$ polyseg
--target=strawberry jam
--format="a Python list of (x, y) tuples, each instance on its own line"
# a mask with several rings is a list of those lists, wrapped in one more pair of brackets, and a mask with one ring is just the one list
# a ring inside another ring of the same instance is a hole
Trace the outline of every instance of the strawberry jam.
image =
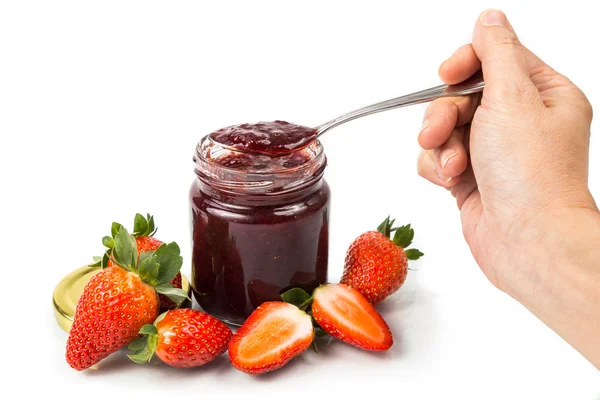
[(265, 301), (280, 300), (280, 293), (292, 287), (301, 287), (310, 292), (327, 279), (328, 245), (328, 226), (330, 191), (323, 177), (327, 161), (321, 144), (315, 140), (294, 151), (274, 156), (272, 151), (270, 155), (242, 153), (223, 146), (206, 137), (198, 145), (195, 158), (197, 179), (192, 184), (190, 194), (192, 217), (192, 284), (195, 298), (204, 310), (231, 324), (241, 325), (253, 310)]
[(261, 122), (254, 124), (241, 124), (223, 128), (214, 132), (210, 136), (211, 140), (224, 146), (241, 152), (255, 154), (261, 154), (273, 157), (292, 153), (297, 150), (300, 149), (316, 139), (317, 129), (294, 124), (284, 121), (274, 121), (272, 122)]

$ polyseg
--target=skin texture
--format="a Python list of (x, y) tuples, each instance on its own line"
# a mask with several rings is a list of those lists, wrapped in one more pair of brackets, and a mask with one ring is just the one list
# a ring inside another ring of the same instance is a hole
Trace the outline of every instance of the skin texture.
[(482, 96), (439, 99), (428, 106), (418, 141), (423, 150), (418, 159), (418, 173), (433, 183), (451, 190), (460, 210), (464, 235), (479, 266), (494, 285), (519, 301), (578, 350), (600, 369), (600, 275), (600, 214), (588, 187), (588, 163), (592, 107), (582, 91), (564, 76), (555, 71), (522, 45), (505, 15), (498, 10), (488, 10), (480, 16), (475, 26), (472, 43), (459, 48), (439, 69), (440, 78), (450, 84), (462, 81), (481, 68), (486, 84)]

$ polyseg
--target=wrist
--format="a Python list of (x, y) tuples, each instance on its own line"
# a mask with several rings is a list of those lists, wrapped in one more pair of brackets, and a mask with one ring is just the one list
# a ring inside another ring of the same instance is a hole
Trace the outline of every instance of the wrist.
[(600, 326), (600, 213), (595, 207), (557, 210), (546, 214), (538, 220), (537, 224), (524, 234), (529, 236), (527, 243), (531, 243), (532, 249), (528, 253), (529, 264), (524, 270), (524, 275), (514, 277), (521, 280), (517, 287), (513, 286), (508, 293), (522, 304), (591, 361), (596, 367), (600, 368), (600, 342), (599, 338)]

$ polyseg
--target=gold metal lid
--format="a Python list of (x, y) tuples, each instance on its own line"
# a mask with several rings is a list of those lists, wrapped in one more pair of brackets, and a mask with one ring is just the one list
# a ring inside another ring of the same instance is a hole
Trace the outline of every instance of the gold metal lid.
[[(70, 273), (59, 282), (54, 291), (53, 296), (53, 304), (54, 312), (58, 325), (67, 332), (70, 330), (73, 320), (78, 300), (82, 293), (85, 286), (92, 277), (102, 269), (99, 267), (84, 266)], [(190, 297), (191, 287), (186, 277), (182, 273), (182, 289), (186, 291)], [(186, 300), (187, 304), (181, 306), (189, 306), (189, 301)]]

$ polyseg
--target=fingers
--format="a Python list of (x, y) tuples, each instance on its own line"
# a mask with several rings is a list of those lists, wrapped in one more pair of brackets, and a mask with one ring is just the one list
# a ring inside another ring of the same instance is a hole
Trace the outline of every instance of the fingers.
[(448, 84), (457, 84), (467, 79), (481, 69), (481, 63), (476, 54), (471, 44), (468, 44), (461, 47), (447, 60), (441, 64), (438, 72), (441, 79)]
[(466, 201), (472, 194), (477, 188), (477, 183), (471, 166), (469, 165), (462, 174), (460, 181), (456, 185), (451, 188), (451, 193), (456, 199), (457, 205), (460, 210)]
[(457, 184), (460, 180), (460, 176), (465, 170), (468, 164), (468, 158), (466, 150), (463, 143), (464, 137), (464, 128), (457, 128), (452, 133), (447, 141), (438, 148), (431, 150), (425, 150), (421, 152), (418, 161), (418, 174), (433, 183), (448, 188)]
[(484, 77), (486, 84), (484, 96), (488, 93), (492, 99), (500, 98), (519, 104), (525, 102), (530, 103), (536, 99), (541, 104), (538, 92), (530, 77), (530, 69), (535, 62), (531, 55), (521, 44), (505, 15), (500, 10), (486, 10), (479, 18), (475, 26), (472, 45), (477, 57), (481, 60)]
[(424, 116), (424, 121), (418, 139), (420, 146), (424, 149), (431, 150), (439, 147), (448, 140), (455, 127), (464, 125), (469, 122), (472, 118), (479, 102), (479, 94), (472, 96), (465, 96), (453, 98), (443, 98), (436, 100), (429, 105)]
[(460, 178), (454, 177), (455, 178), (443, 176), (434, 162), (431, 157), (429, 151), (422, 151), (419, 156), (417, 164), (418, 174), (432, 183), (443, 187), (450, 188), (458, 182)]

